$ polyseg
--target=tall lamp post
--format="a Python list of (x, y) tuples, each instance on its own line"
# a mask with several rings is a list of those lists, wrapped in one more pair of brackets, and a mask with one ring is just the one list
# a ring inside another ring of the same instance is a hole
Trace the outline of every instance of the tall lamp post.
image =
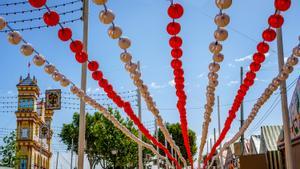
[(112, 150), (111, 152), (114, 156), (115, 157), (113, 161), (113, 168), (115, 169), (116, 161), (118, 150)]

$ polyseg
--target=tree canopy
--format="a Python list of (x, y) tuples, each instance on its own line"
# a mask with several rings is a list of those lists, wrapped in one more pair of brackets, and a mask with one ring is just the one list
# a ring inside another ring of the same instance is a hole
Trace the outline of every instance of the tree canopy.
[[(181, 127), (179, 123), (172, 124), (168, 123), (167, 122), (166, 126), (169, 132), (172, 136), (172, 137), (176, 144), (179, 148), (184, 158), (186, 159), (188, 158), (186, 150), (184, 145), (184, 141), (183, 140)], [(197, 151), (196, 140), (196, 136), (195, 132), (190, 129), (188, 129), (189, 139), (190, 142), (191, 152), (193, 156), (195, 155)], [(160, 129), (158, 135), (159, 137), (159, 141), (162, 143), (164, 143), (164, 136)], [(171, 153), (171, 148), (168, 144), (168, 148), (170, 151)], [(163, 153), (162, 150), (161, 153)]]
[[(127, 137), (99, 112), (95, 112), (94, 114), (86, 114), (86, 147), (85, 152), (89, 161), (91, 169), (92, 169), (98, 164), (105, 169), (112, 168), (113, 166), (117, 167), (126, 168), (133, 168), (137, 166), (138, 160), (137, 154), (138, 150), (137, 144)], [(73, 121), (69, 124), (64, 124), (62, 130), (60, 134), (61, 139), (67, 146), (69, 150), (71, 150), (72, 140), (73, 138), (74, 147), (73, 151), (77, 152), (78, 143), (79, 121), (79, 114), (75, 113), (73, 116)], [(133, 123), (128, 119), (123, 119), (118, 111), (113, 110), (109, 108), (109, 111), (118, 121), (129, 129), (133, 134), (138, 135), (138, 131), (133, 127)], [(144, 154), (150, 154), (149, 150), (144, 149)], [(112, 153), (118, 151), (115, 155)]]
[(15, 167), (16, 159), (16, 135), (15, 131), (12, 131), (9, 135), (4, 137), (3, 139), (4, 145), (2, 146), (0, 146), (0, 155), (1, 159), (0, 162), (0, 166), (11, 167)]

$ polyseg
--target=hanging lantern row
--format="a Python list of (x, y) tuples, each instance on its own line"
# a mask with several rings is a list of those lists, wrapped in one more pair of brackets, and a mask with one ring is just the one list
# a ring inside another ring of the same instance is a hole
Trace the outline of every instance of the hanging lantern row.
[[(94, 99), (84, 93), (84, 91), (79, 88), (64, 75), (58, 71), (58, 69), (48, 61), (46, 59), (44, 56), (38, 54), (33, 57), (33, 62), (36, 66), (40, 67), (44, 65), (44, 71), (52, 77), (52, 78), (55, 82), (59, 82), (62, 87), (68, 87), (71, 83), (70, 91), (75, 95), (81, 99), (87, 104), (94, 108), (95, 109), (99, 110), (104, 116), (106, 118), (113, 123), (113, 125), (126, 135), (128, 137), (138, 144), (150, 150), (160, 158), (165, 159), (153, 146), (147, 143), (146, 143), (138, 138), (133, 134), (113, 116), (101, 105)], [(8, 39), (10, 43), (16, 45), (15, 40), (12, 40), (16, 37), (14, 36), (17, 35), (18, 39), (22, 36), (18, 33), (12, 31), (12, 32), (8, 34)], [(29, 56), (26, 54), (28, 53), (24, 54), (24, 50), (22, 50), (22, 46), (26, 46), (29, 44), (23, 44), (21, 47), (21, 51), (25, 56)], [(29, 51), (32, 51), (33, 47), (31, 46)], [(47, 63), (46, 65), (44, 64)]]
[[(104, 90), (107, 95), (118, 107), (123, 109), (129, 117), (138, 127), (141, 132), (150, 140), (167, 154), (170, 159), (176, 163), (178, 163), (164, 145), (157, 141), (157, 139), (150, 134), (149, 130), (145, 128), (145, 127), (138, 118), (135, 114), (129, 102), (124, 101), (114, 90), (112, 86), (104, 76), (101, 70), (99, 70), (99, 65), (97, 61), (88, 61), (88, 54), (83, 50), (83, 45), (81, 41), (72, 39), (72, 30), (69, 28), (65, 28), (60, 25), (62, 27), (58, 33), (59, 39), (63, 41), (67, 41), (71, 40), (70, 47), (71, 51), (75, 53), (75, 58), (78, 62), (82, 64), (88, 62), (88, 68), (92, 73), (92, 78), (96, 81), (98, 81), (99, 86), (104, 89)], [(49, 10), (44, 15), (44, 22), (49, 26), (55, 26), (59, 24), (59, 16), (57, 12)], [(42, 2), (37, 4), (31, 5), (34, 7), (39, 8), (46, 4), (45, 0), (38, 0)], [(128, 45), (128, 41), (124, 39), (121, 43), (119, 40), (119, 45), (121, 48)], [(134, 69), (134, 66), (130, 65), (130, 69)], [(130, 46), (130, 41), (128, 46)], [(37, 3), (37, 1), (34, 2)], [(111, 36), (110, 32), (109, 33)]]
[(181, 58), (183, 54), (183, 52), (181, 48), (183, 42), (181, 37), (177, 35), (181, 32), (181, 27), (180, 23), (174, 21), (180, 18), (181, 18), (184, 12), (184, 9), (181, 4), (171, 2), (171, 4), (169, 7), (167, 12), (169, 16), (172, 20), (167, 26), (166, 30), (167, 30), (168, 34), (172, 36), (169, 40), (169, 44), (172, 49), (171, 52), (172, 59), (171, 63), (171, 67), (173, 68), (174, 79), (176, 91), (176, 95), (178, 99), (177, 104), (177, 108), (179, 112), (180, 116), (180, 121), (184, 143), (184, 144), (188, 157), (190, 163), (192, 168), (193, 168), (193, 158), (191, 152), (188, 133), (188, 128), (186, 112), (186, 101), (187, 97), (185, 92), (184, 89), (184, 71), (182, 67), (182, 63)]
[(219, 83), (218, 80), (218, 72), (220, 69), (220, 63), (224, 60), (224, 56), (221, 52), (223, 48), (221, 42), (225, 41), (228, 37), (228, 33), (226, 29), (225, 28), (229, 23), (230, 21), (230, 17), (222, 10), (230, 8), (232, 4), (232, 0), (215, 0), (215, 4), (220, 9), (219, 13), (215, 16), (214, 21), (217, 26), (217, 28), (214, 34), (215, 41), (209, 44), (209, 50), (213, 55), (213, 60), (209, 65), (208, 81), (208, 85), (206, 88), (206, 103), (204, 107), (205, 109), (204, 116), (204, 120), (202, 126), (202, 135), (200, 141), (198, 161), (198, 166), (200, 166), (200, 162), (202, 159), (202, 155), (204, 147), (206, 143), (208, 131), (208, 128), (211, 121), (211, 113), (213, 112), (213, 108), (215, 101), (215, 90)]
[[(84, 91), (80, 89), (72, 82), (65, 76), (59, 72), (57, 68), (48, 61), (47, 62), (46, 58), (34, 50), (34, 48), (28, 43), (26, 43), (21, 46), (21, 53), (25, 56), (29, 56), (33, 54), (34, 51), (37, 55), (34, 56), (33, 61), (34, 64), (39, 67), (44, 66), (44, 71), (52, 77), (52, 78), (55, 82), (59, 82), (62, 87), (66, 87), (70, 85), (71, 84), (72, 85), (70, 89), (71, 93), (72, 93), (81, 99), (87, 104), (98, 110), (109, 120), (114, 124), (114, 126), (121, 130), (124, 134), (140, 145), (151, 150), (154, 154), (158, 155), (160, 159), (165, 159), (165, 157), (161, 156), (157, 150), (151, 145), (144, 142), (138, 138), (133, 134), (114, 117), (101, 105), (94, 99), (84, 93)], [(21, 35), (19, 32), (15, 31), (12, 30), (8, 35), (8, 40), (11, 44), (16, 45), (17, 45), (23, 40)], [(0, 30), (6, 27), (7, 25), (4, 19), (0, 17)], [(151, 136), (152, 137), (148, 130), (144, 127), (145, 128), (143, 129), (148, 131), (147, 137)], [(129, 104), (127, 101), (125, 104)], [(169, 155), (171, 156), (170, 152)], [(151, 139), (150, 140), (153, 142)], [(161, 145), (160, 148), (162, 147)]]
[(216, 149), (224, 139), (231, 126), (231, 124), (235, 118), (238, 110), (242, 102), (250, 87), (254, 84), (254, 80), (256, 76), (256, 74), (260, 69), (262, 64), (265, 60), (265, 55), (269, 50), (269, 44), (267, 43), (274, 41), (276, 37), (276, 33), (275, 28), (279, 28), (283, 25), (284, 19), (280, 12), (288, 10), (291, 4), (291, 0), (275, 0), (274, 3), (275, 9), (276, 7), (275, 13), (268, 18), (269, 27), (263, 31), (262, 35), (263, 41), (257, 44), (257, 52), (253, 54), (253, 60), (250, 66), (250, 70), (246, 73), (246, 77), (243, 79), (243, 83), (241, 84), (233, 103), (231, 108), (229, 111), (229, 115), (226, 120), (224, 126), (220, 135), (213, 147), (211, 151), (204, 161), (204, 165), (206, 168), (207, 163), (212, 157), (216, 150)]
[(128, 37), (124, 37), (122, 36), (123, 32), (121, 28), (120, 27), (115, 25), (114, 20), (116, 16), (115, 15), (110, 9), (107, 9), (106, 4), (107, 0), (93, 0), (93, 2), (97, 5), (103, 5), (105, 9), (100, 12), (99, 17), (100, 22), (106, 25), (111, 24), (111, 25), (108, 30), (108, 34), (110, 38), (114, 39), (118, 39), (118, 43), (119, 47), (124, 51), (120, 54), (120, 57), (121, 61), (125, 64), (125, 68), (127, 72), (129, 72), (130, 76), (133, 81), (135, 86), (137, 87), (145, 101), (148, 109), (155, 116), (157, 123), (160, 128), (166, 139), (170, 144), (170, 145), (176, 152), (183, 163), (186, 164), (186, 162), (183, 157), (178, 146), (176, 145), (174, 140), (171, 137), (168, 131), (165, 126), (161, 117), (159, 114), (159, 111), (152, 97), (149, 92), (147, 85), (145, 84), (144, 83), (141, 77), (141, 73), (138, 69), (138, 64), (133, 62), (132, 59), (132, 55), (127, 51), (130, 47), (131, 46), (131, 42), (129, 38)]
[(286, 63), (283, 66), (281, 71), (280, 72), (272, 81), (264, 91), (258, 99), (256, 103), (254, 105), (248, 117), (245, 121), (243, 125), (240, 129), (234, 136), (234, 137), (224, 144), (224, 145), (218, 155), (213, 158), (216, 158), (222, 154), (222, 152), (226, 150), (231, 144), (235, 143), (248, 128), (256, 116), (261, 107), (266, 103), (273, 93), (277, 90), (280, 85), (284, 80), (288, 79), (289, 75), (293, 72), (294, 68), (298, 63), (298, 62), (300, 55), (300, 44), (293, 49), (293, 51), (292, 55), (288, 58)]

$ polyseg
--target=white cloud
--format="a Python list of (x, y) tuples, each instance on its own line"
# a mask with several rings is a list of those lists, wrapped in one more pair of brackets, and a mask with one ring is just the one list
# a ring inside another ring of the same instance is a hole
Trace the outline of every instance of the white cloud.
[(206, 73), (202, 73), (198, 75), (197, 74), (197, 78), (203, 78), (205, 74)]
[(232, 68), (236, 67), (234, 64), (230, 63), (229, 62), (228, 67)]
[(155, 89), (160, 89), (166, 87), (166, 85), (159, 85), (155, 82), (151, 82), (150, 86)]
[(175, 87), (175, 83), (174, 79), (170, 81), (169, 80), (168, 84), (173, 87), (174, 85)]
[(286, 62), (288, 58), (289, 57), (284, 57), (284, 62)]
[(265, 83), (268, 82), (268, 81), (264, 79), (260, 79), (256, 78), (253, 80)]
[(252, 54), (250, 55), (248, 55), (244, 57), (235, 59), (234, 61), (237, 62), (242, 62), (247, 60), (251, 60), (252, 58)]
[(231, 81), (227, 83), (227, 86), (232, 86), (239, 83), (238, 81)]

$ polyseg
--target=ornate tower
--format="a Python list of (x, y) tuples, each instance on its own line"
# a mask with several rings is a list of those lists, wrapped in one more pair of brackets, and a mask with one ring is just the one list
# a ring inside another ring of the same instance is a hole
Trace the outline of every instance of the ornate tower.
[(50, 148), (52, 136), (53, 133), (51, 129), (51, 125), (53, 112), (52, 110), (45, 110), (44, 101), (39, 99), (40, 90), (37, 84), (35, 77), (31, 78), (29, 73), (28, 75), (24, 80), (21, 76), (18, 85), (17, 83), (18, 95), (18, 109), (15, 114), (17, 119), (17, 141), (16, 145), (17, 153), (18, 169), (50, 169), (50, 162), (52, 154)]

